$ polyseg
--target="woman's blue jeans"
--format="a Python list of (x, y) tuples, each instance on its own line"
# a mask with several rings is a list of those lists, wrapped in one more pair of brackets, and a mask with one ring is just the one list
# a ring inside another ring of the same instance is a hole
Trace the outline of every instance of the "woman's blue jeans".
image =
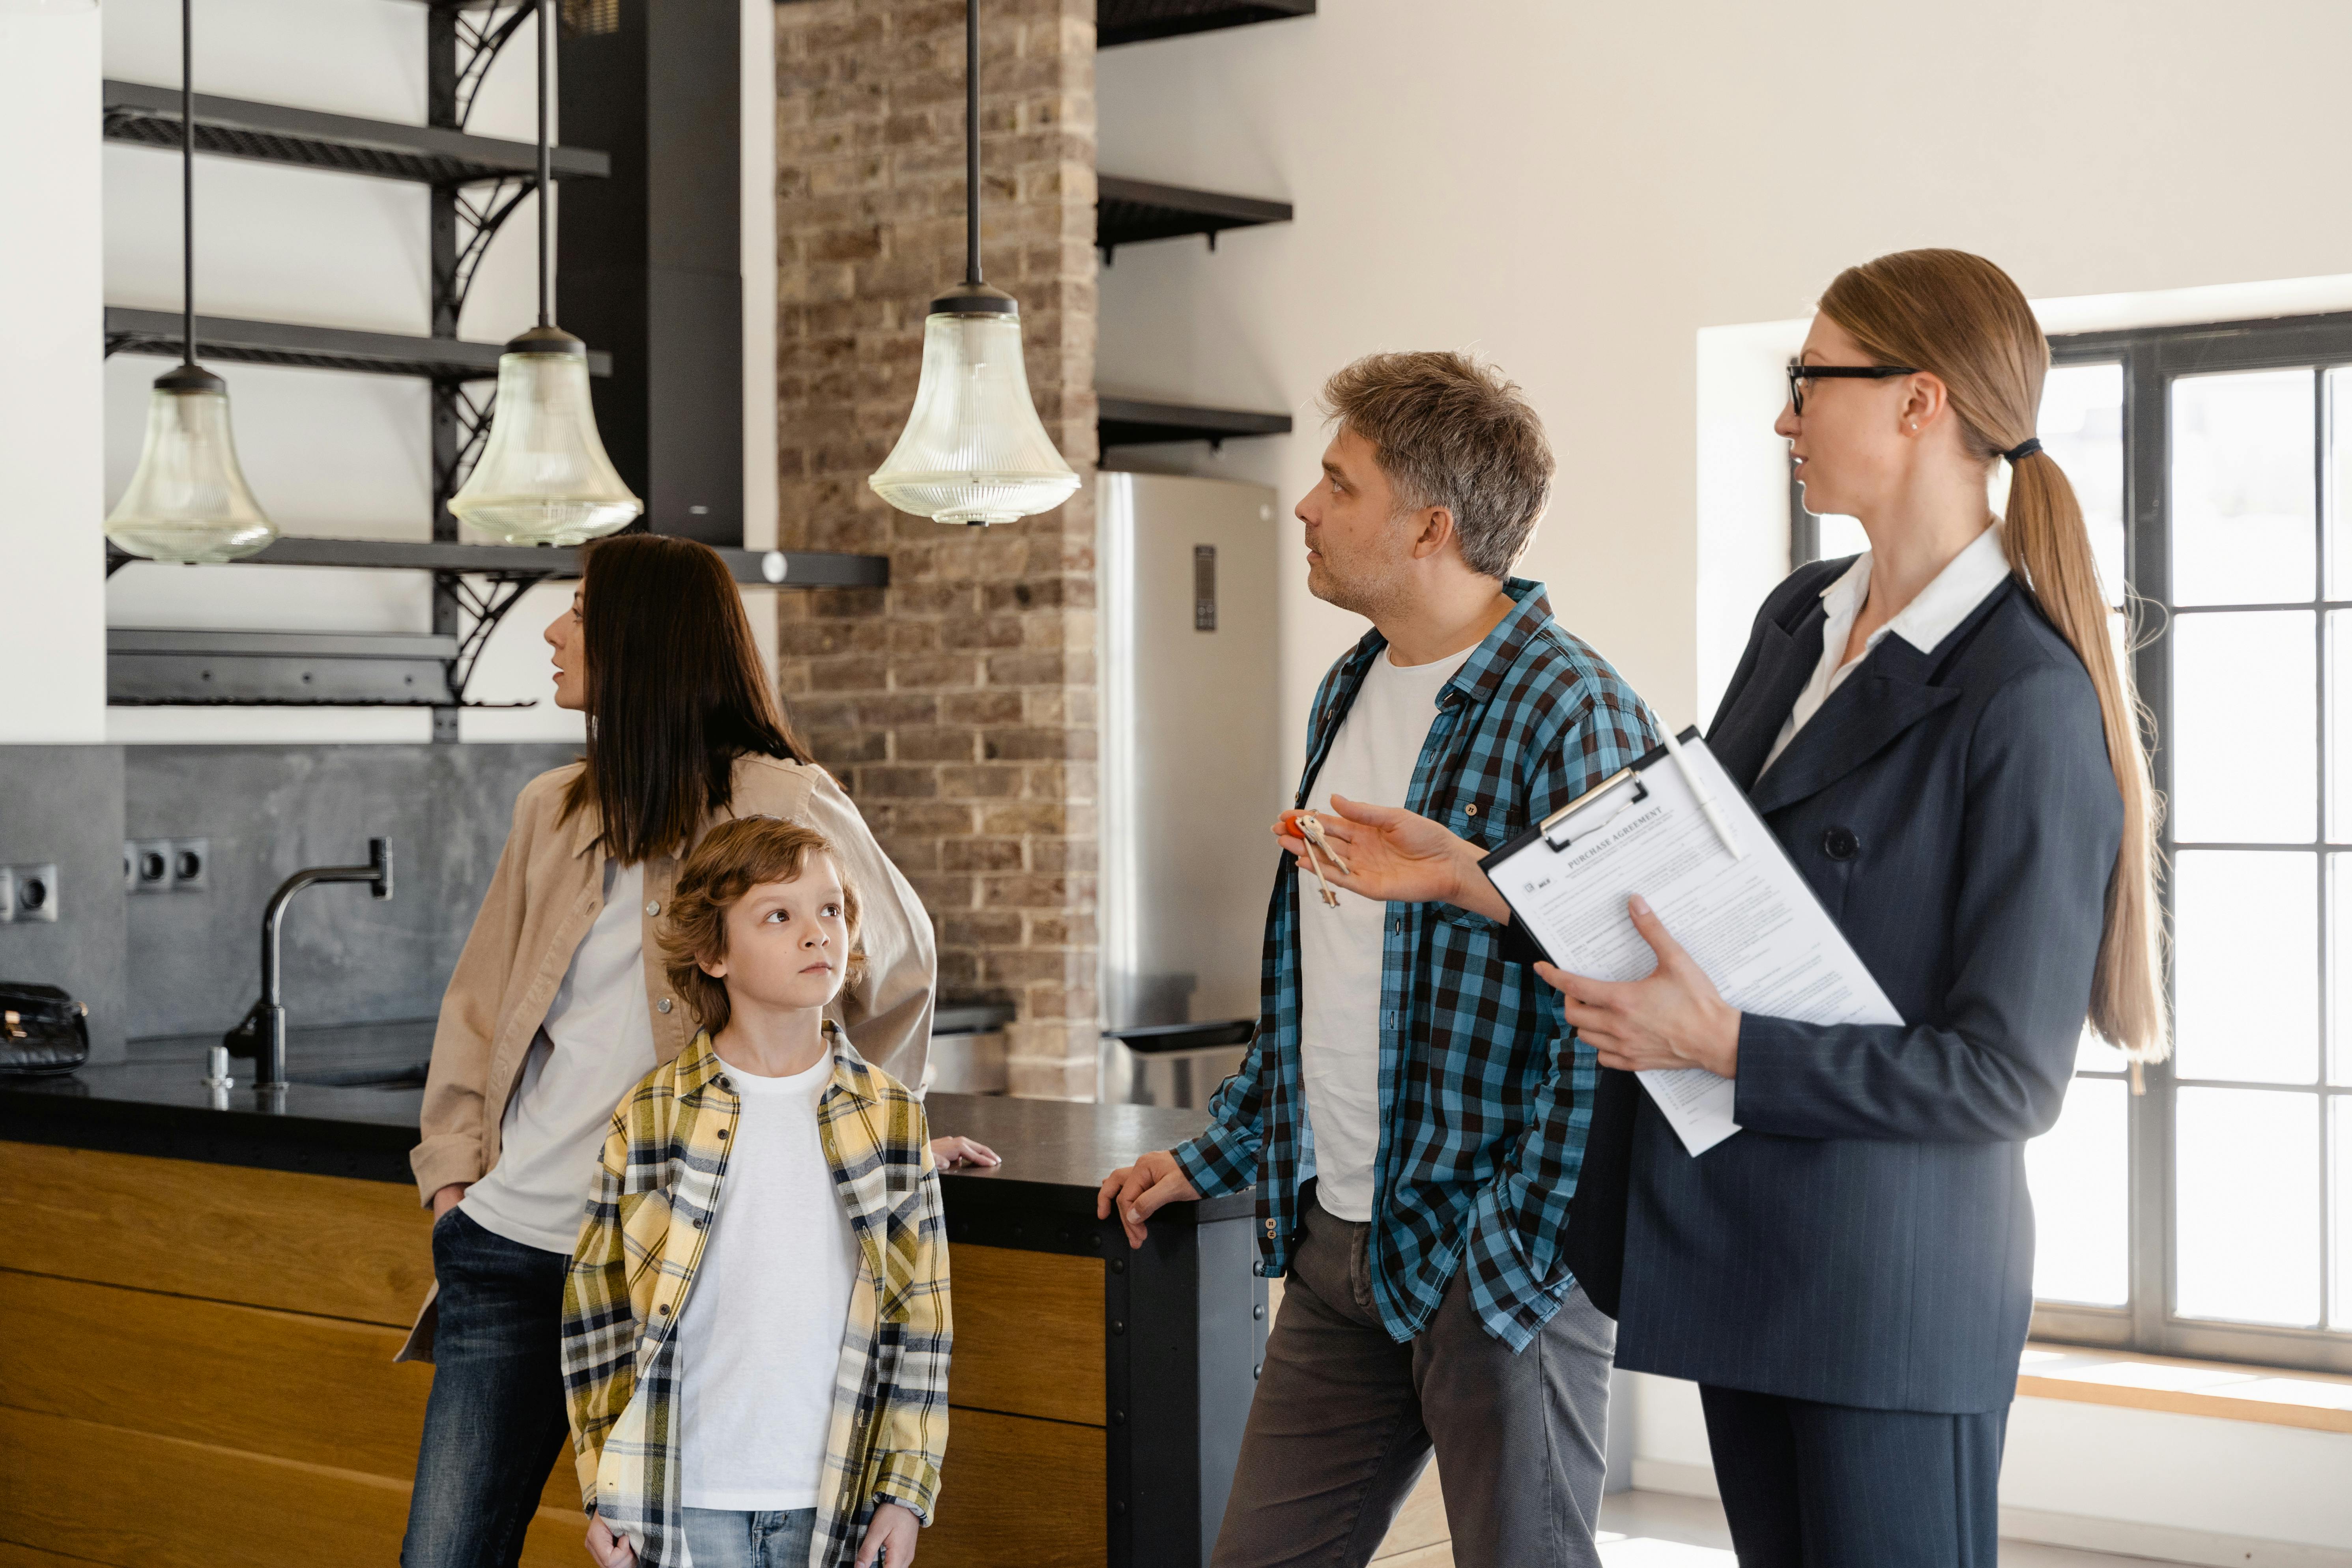
[(528, 1527), (558, 1455), (568, 1447), (569, 1433), (560, 1355), (562, 1295), (569, 1258), (499, 1237), (454, 1207), (436, 1221), (432, 1234), (435, 1268), (439, 1286), (434, 1373), (401, 1561), (404, 1568), (509, 1568), (519, 1561)]

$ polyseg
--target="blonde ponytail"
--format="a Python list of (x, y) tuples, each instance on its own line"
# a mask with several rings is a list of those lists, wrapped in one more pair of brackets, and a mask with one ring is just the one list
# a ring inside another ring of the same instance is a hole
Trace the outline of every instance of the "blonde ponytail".
[[(2107, 751), (2124, 805), (2123, 838), (2108, 885), (2089, 1011), (2090, 1026), (2135, 1062), (2162, 1060), (2169, 1051), (2169, 1034), (2162, 984), (2156, 835), (2158, 810), (2143, 738), (2148, 719), (2116, 654), (2079, 503), (2063, 468), (2038, 447), (2014, 462), (2001, 538), (2010, 566), (2084, 664), (2097, 692)], [(2021, 292), (2001, 269), (1981, 258), (1954, 250), (1918, 250), (1890, 255), (1841, 273), (1822, 297), (1820, 309), (1882, 363), (1929, 370), (1944, 381), (1971, 452), (1988, 465), (2032, 438), (2050, 350)]]

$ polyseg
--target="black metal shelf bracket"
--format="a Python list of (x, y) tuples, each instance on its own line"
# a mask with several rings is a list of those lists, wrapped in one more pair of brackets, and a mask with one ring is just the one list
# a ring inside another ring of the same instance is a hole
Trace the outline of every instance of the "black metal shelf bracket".
[[(483, 7), (434, 5), (428, 26), (428, 52), (437, 62), (446, 53), (449, 58), (446, 87), (437, 79), (429, 85), (438, 110), (435, 121), (461, 129), (468, 122), (477, 97), (497, 57), (534, 14), (534, 5), (525, 3), (505, 11), (494, 5)], [(448, 48), (442, 47), (445, 29)]]
[(454, 603), (466, 625), (456, 653), (446, 664), (446, 680), (451, 704), (467, 706), (466, 695), (483, 651), (503, 620), (530, 589), (548, 579), (547, 574), (501, 574), (478, 580), (460, 573), (445, 571), (433, 574), (436, 598)]
[(1108, 267), (1119, 246), (1194, 235), (1205, 236), (1210, 250), (1214, 251), (1218, 234), (1223, 230), (1293, 221), (1294, 210), (1291, 204), (1106, 175), (1097, 177), (1097, 246)]

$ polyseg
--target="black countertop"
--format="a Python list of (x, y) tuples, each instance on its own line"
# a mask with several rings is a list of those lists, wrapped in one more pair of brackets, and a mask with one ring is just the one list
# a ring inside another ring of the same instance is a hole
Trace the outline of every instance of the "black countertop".
[[(0, 1079), (0, 1139), (405, 1184), (413, 1180), (407, 1154), (416, 1141), (422, 1089), (412, 1084), (373, 1087), (299, 1082), (266, 1098), (249, 1085), (250, 1061), (235, 1062), (240, 1085), (217, 1095), (203, 1084), (202, 1052), (156, 1042), (138, 1048), (134, 1060), (58, 1078)], [(950, 1224), (1042, 1211), (1090, 1220), (1102, 1176), (1144, 1152), (1167, 1147), (1197, 1132), (1207, 1121), (1202, 1110), (933, 1093), (926, 1101), (933, 1133), (970, 1135), (997, 1151), (1004, 1163), (994, 1169), (942, 1173)], [(1164, 1217), (1179, 1225), (1245, 1216), (1254, 1211), (1254, 1195), (1247, 1192), (1171, 1207)], [(315, 1076), (338, 1077), (342, 1064), (312, 1052)]]

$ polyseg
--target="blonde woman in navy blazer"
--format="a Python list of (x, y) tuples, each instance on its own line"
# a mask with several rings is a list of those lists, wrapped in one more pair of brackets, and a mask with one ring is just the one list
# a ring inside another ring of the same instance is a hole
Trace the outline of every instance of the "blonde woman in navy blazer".
[[(1646, 980), (1607, 984), (1538, 966), (1605, 1071), (1566, 1252), (1590, 1295), (1621, 1310), (1618, 1365), (1699, 1382), (1721, 1493), (1743, 1568), (1993, 1568), (2000, 1448), (2031, 1308), (2033, 1241), (2022, 1144), (2056, 1121), (2084, 1023), (2138, 1060), (2160, 1058), (2168, 1044), (2155, 946), (2151, 799), (2133, 698), (2114, 654), (2087, 537), (2067, 479), (2032, 437), (2049, 349), (2023, 297), (1998, 267), (1966, 253), (1928, 249), (1888, 256), (1841, 274), (1823, 296), (1775, 429), (1790, 439), (1814, 511), (1857, 516), (1872, 542), (1866, 555), (1803, 567), (1769, 597), (1707, 739), (1906, 1021), (1890, 1026), (1816, 1026), (1731, 1009), (1638, 899), (1632, 915), (1660, 957)], [(1367, 897), (1450, 900), (1501, 920), (1509, 914), (1465, 845), (1435, 824), (1392, 809), (1354, 809), (1334, 830)], [(1629, 1071), (1696, 1066), (1735, 1080), (1740, 1133), (1696, 1160), (1685, 1152)], [(2002, 460), (2011, 467), (2005, 517), (1992, 515), (1988, 484)]]

